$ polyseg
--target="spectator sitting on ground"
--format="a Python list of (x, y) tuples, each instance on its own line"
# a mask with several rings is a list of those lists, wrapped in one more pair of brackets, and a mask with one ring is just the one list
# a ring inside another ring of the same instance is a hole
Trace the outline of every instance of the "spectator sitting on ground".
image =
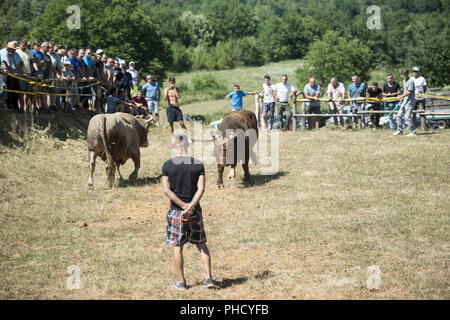
[[(345, 88), (343, 84), (339, 82), (336, 77), (333, 77), (330, 82), (327, 89), (327, 93), (329, 102), (329, 112), (332, 114), (343, 114), (344, 107), (345, 103)], [(344, 117), (339, 117), (341, 126), (344, 130), (345, 126), (344, 121)], [(337, 117), (333, 117), (334, 123), (336, 127), (338, 123)], [(340, 100), (338, 101), (331, 101), (333, 100)]]
[[(384, 84), (383, 89), (383, 94), (382, 92), (383, 97), (391, 98), (394, 97), (398, 96), (401, 92), (400, 91), (400, 86), (397, 82), (393, 81), (393, 76), (390, 72), (387, 76), (387, 82)], [(391, 113), (389, 117), (389, 124), (390, 130), (394, 130), (395, 128), (395, 123), (393, 119), (393, 114)], [(386, 104), (389, 111), (391, 111), (395, 108), (396, 102), (394, 101), (387, 101)]]
[[(313, 77), (311, 77), (308, 84), (304, 88), (304, 97), (311, 100), (310, 102), (306, 102), (306, 114), (320, 114), (320, 85), (318, 85)], [(315, 117), (315, 127), (318, 131), (320, 123), (319, 117)], [(308, 125), (309, 129), (312, 129), (312, 121), (311, 117), (308, 117)]]
[(138, 90), (138, 95), (132, 99), (136, 107), (138, 115), (139, 114), (144, 114), (145, 117), (147, 117), (149, 113), (149, 111), (147, 105), (147, 101), (143, 94), (142, 88), (141, 90)]
[[(371, 86), (367, 91), (370, 98), (376, 98), (381, 99), (382, 97), (382, 91), (378, 86), (378, 82), (373, 82)], [(379, 126), (380, 114), (371, 114), (370, 118), (371, 120), (371, 124), (373, 128), (373, 130), (376, 130)], [(381, 102), (378, 102), (370, 100), (371, 101), (368, 103), (367, 110), (381, 111)]]
[(127, 91), (122, 89), (123, 90), (119, 90), (119, 96), (122, 101), (126, 103), (126, 107), (124, 110), (124, 112), (129, 113), (133, 115), (136, 115), (136, 107), (134, 103), (130, 102), (129, 95)]
[(121, 99), (118, 95), (118, 89), (114, 87), (111, 91), (111, 93), (108, 97), (106, 103), (106, 108), (105, 113), (112, 114), (112, 113), (121, 112), (125, 112), (125, 109), (127, 106), (126, 102), (122, 100)]

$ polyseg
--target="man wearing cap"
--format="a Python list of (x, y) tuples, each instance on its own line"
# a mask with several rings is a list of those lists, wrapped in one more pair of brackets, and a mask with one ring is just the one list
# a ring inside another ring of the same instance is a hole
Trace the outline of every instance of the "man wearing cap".
[(132, 90), (133, 88), (131, 96), (133, 96), (131, 97), (137, 96), (138, 90), (138, 85), (140, 81), (140, 77), (138, 72), (135, 68), (135, 64), (133, 61), (129, 63), (129, 69), (126, 71), (129, 72), (132, 76), (132, 84), (133, 82)]
[(123, 59), (120, 63), (120, 72), (117, 73), (116, 77), (117, 83), (119, 88), (127, 91), (128, 95), (129, 96), (130, 96), (131, 88), (133, 84), (132, 80), (132, 76), (126, 69), (126, 63)]
[(152, 75), (147, 75), (147, 83), (142, 87), (142, 91), (144, 94), (147, 101), (148, 108), (150, 113), (151, 114), (155, 113), (156, 125), (159, 126), (159, 104), (161, 95), (161, 91), (159, 86), (157, 82), (153, 80)]
[[(421, 109), (419, 110), (425, 110), (426, 106), (425, 105), (425, 99), (421, 98), (417, 95), (422, 94), (423, 94), (427, 92), (427, 83), (424, 77), (419, 75), (420, 69), (417, 65), (412, 69), (413, 71), (413, 77), (410, 78), (414, 81), (415, 88), (415, 92), (416, 100), (413, 110), (418, 110), (418, 106), (419, 102), (421, 105)], [(413, 119), (414, 125), (416, 122), (416, 115), (417, 114), (413, 113)]]
[[(1, 67), (4, 71), (15, 75), (19, 75), (19, 71), (16, 67), (16, 63), (15, 54), (17, 45), (15, 41), (11, 41), (7, 43), (7, 47), (0, 50)], [(6, 83), (6, 89), (13, 90), (17, 90), (16, 79), (10, 76), (2, 74), (3, 82)], [(10, 92), (7, 95), (7, 104), (13, 108), (18, 109), (18, 94)]]
[(409, 76), (409, 72), (407, 69), (403, 69), (402, 74), (404, 81), (404, 91), (402, 95), (397, 97), (397, 100), (403, 100), (398, 112), (397, 117), (397, 125), (398, 131), (393, 135), (402, 135), (404, 130), (402, 126), (402, 120), (405, 119), (407, 125), (411, 131), (407, 136), (416, 136), (416, 128), (415, 124), (412, 120), (412, 112), (415, 102), (415, 90), (414, 81)]

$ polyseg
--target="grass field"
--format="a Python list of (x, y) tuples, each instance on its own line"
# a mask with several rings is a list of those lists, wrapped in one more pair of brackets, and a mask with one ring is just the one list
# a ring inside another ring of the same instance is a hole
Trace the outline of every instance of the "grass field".
[[(172, 287), (176, 275), (172, 261), (172, 249), (165, 244), (166, 213), (170, 202), (163, 194), (159, 176), (163, 162), (171, 157), (167, 127), (152, 128), (149, 134), (150, 147), (142, 150), (141, 169), (136, 183), (120, 182), (113, 191), (106, 188), (105, 165), (100, 161), (97, 166), (94, 191), (87, 188), (88, 168), (86, 145), (82, 136), (89, 119), (85, 113), (44, 115), (35, 121), (41, 128), (23, 137), (22, 126), (23, 116), (1, 111), (0, 116), (0, 299), (449, 299), (450, 130), (420, 132), (418, 137), (394, 137), (390, 131), (343, 131), (324, 128), (317, 132), (311, 131), (280, 134), (280, 172), (273, 176), (258, 176), (261, 165), (249, 166), (254, 180), (251, 186), (243, 186), (241, 167), (236, 181), (225, 181), (225, 190), (215, 190), (216, 170), (214, 165), (206, 165), (207, 188), (201, 203), (212, 261), (213, 275), (219, 287), (215, 290), (203, 289), (200, 260), (196, 248), (188, 245), (185, 250), (185, 267), (189, 290), (181, 293)], [(382, 282), (380, 290), (370, 291), (366, 286), (368, 266), (379, 265)], [(81, 289), (67, 290), (68, 267), (74, 265), (80, 268)], [(133, 169), (130, 160), (121, 171), (126, 178)], [(207, 104), (193, 108), (209, 108)]]

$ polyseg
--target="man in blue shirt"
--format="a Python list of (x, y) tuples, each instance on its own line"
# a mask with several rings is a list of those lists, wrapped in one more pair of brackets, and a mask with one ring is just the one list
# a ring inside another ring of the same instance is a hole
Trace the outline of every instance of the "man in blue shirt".
[(147, 75), (146, 80), (147, 78), (147, 83), (142, 87), (142, 91), (144, 94), (147, 101), (147, 105), (150, 113), (152, 116), (154, 111), (155, 113), (156, 125), (159, 126), (159, 103), (161, 95), (161, 91), (159, 86), (157, 82), (153, 80), (152, 75)]
[(254, 95), (259, 93), (257, 92), (248, 92), (242, 91), (241, 92), (240, 87), (237, 83), (234, 86), (234, 91), (229, 93), (226, 97), (226, 99), (232, 103), (232, 110), (234, 111), (239, 110), (243, 108), (243, 102), (242, 100), (244, 96), (249, 95)]
[[(352, 82), (353, 83), (348, 86), (348, 99), (354, 98), (365, 97), (366, 95), (366, 86), (365, 84), (360, 82), (358, 77), (359, 76), (356, 75), (352, 76)], [(356, 101), (350, 100), (350, 105), (352, 113), (355, 114), (359, 111), (357, 109), (364, 110), (364, 104)], [(357, 117), (353, 117), (353, 127), (355, 128), (358, 120)], [(364, 119), (364, 114), (363, 116), (363, 121)]]
[[(320, 96), (321, 92), (320, 90), (320, 86), (316, 83), (314, 78), (310, 78), (309, 83), (305, 85), (304, 90), (304, 96), (306, 99), (310, 99), (310, 102), (306, 102), (306, 113), (311, 114), (320, 114)], [(315, 116), (315, 126), (316, 130), (319, 130), (319, 118)], [(309, 129), (312, 129), (312, 117), (307, 117)]]

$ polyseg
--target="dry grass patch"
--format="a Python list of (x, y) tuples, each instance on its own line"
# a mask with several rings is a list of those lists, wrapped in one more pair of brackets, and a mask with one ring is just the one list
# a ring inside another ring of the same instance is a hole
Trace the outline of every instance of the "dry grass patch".
[[(274, 177), (255, 177), (256, 183), (247, 187), (242, 184), (242, 168), (238, 168), (236, 182), (225, 181), (225, 190), (215, 190), (216, 166), (206, 166), (207, 190), (201, 202), (212, 260), (214, 277), (218, 282), (218, 290), (206, 290), (201, 286), (202, 276), (198, 253), (194, 246), (185, 247), (185, 265), (189, 291), (179, 292), (171, 287), (176, 274), (172, 262), (172, 249), (165, 244), (165, 218), (169, 203), (163, 194), (158, 177), (163, 163), (171, 155), (167, 127), (150, 129), (150, 147), (142, 150), (142, 162), (137, 183), (122, 182), (112, 191), (106, 189), (104, 165), (100, 160), (96, 170), (94, 191), (87, 188), (88, 169), (85, 142), (81, 140), (56, 140), (36, 136), (19, 149), (3, 147), (0, 153), (0, 297), (4, 299), (313, 299), (449, 299), (449, 199), (450, 187), (449, 130), (413, 138), (392, 136), (390, 131), (357, 132), (322, 129), (317, 132), (302, 131), (280, 135), (280, 174)], [(382, 290), (371, 292), (366, 288), (367, 268), (370, 264), (380, 266), (383, 282)], [(71, 264), (81, 268), (81, 290), (66, 289), (67, 269)], [(121, 171), (126, 178), (134, 169), (131, 161)], [(250, 172), (256, 174), (262, 165), (251, 165)]]

